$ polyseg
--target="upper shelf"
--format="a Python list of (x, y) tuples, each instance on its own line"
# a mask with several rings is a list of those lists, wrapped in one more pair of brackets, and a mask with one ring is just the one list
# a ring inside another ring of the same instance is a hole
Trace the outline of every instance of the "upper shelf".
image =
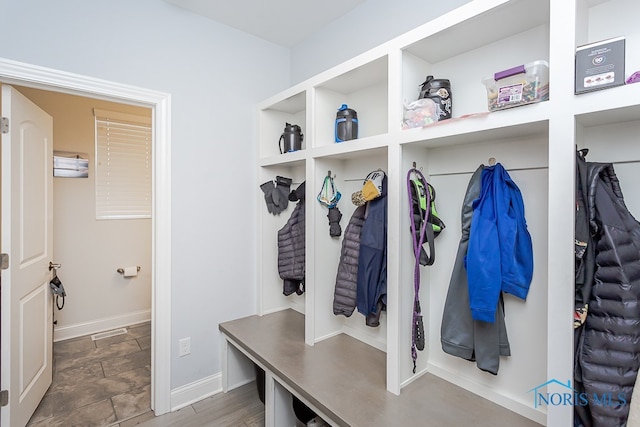
[(388, 61), (386, 56), (384, 56), (355, 68), (321, 83), (316, 85), (317, 88), (322, 88), (341, 93), (352, 93), (357, 92), (370, 86), (382, 83), (386, 84), (388, 77)]
[(640, 47), (640, 28), (637, 24), (637, 17), (640, 10), (640, 3), (627, 0), (584, 0), (578, 2), (579, 8), (577, 15), (579, 19), (576, 25), (576, 37), (578, 45), (582, 45), (620, 36), (624, 36), (626, 40), (626, 55), (625, 67), (627, 76), (640, 69), (640, 59), (636, 53)]
[(586, 127), (591, 127), (640, 120), (640, 83), (627, 85), (578, 95), (575, 96), (575, 105), (574, 109), (577, 124)]
[[(505, 39), (511, 36), (548, 23), (549, 19), (549, 0), (521, 0), (505, 2), (486, 2), (489, 6), (485, 11), (479, 11), (471, 4), (466, 8), (461, 8), (454, 11), (409, 33), (412, 39), (423, 35), (420, 40), (413, 42), (408, 41), (407, 51), (431, 63), (437, 63), (456, 56)], [(458, 20), (456, 24), (451, 25), (451, 18)], [(489, 7), (493, 4), (498, 4), (494, 7)]]
[(304, 92), (300, 92), (296, 94), (288, 97), (269, 105), (267, 109), (292, 114), (305, 110), (306, 106), (306, 98)]
[[(569, 108), (575, 115), (577, 123), (586, 126), (635, 120), (639, 114), (640, 85), (629, 85), (575, 96), (566, 92), (555, 93), (556, 88), (550, 87), (549, 101), (488, 114), (486, 89), (482, 82), (484, 78), (498, 71), (537, 60), (549, 61), (550, 39), (550, 0), (477, 0), (466, 4), (422, 26), (326, 71), (281, 93), (260, 104), (260, 147), (259, 162), (261, 166), (284, 165), (292, 166), (313, 158), (356, 156), (364, 151), (380, 149), (397, 144), (415, 143), (425, 147), (473, 143), (491, 138), (511, 138), (519, 135), (548, 134), (548, 122), (558, 108)], [(640, 41), (640, 31), (629, 16), (628, 0), (577, 0), (576, 27), (583, 27), (589, 42), (606, 37), (625, 35), (627, 42), (627, 75), (634, 71), (634, 60), (640, 70), (640, 60), (632, 55)], [(430, 74), (451, 80), (454, 120), (423, 128), (401, 130), (402, 102), (409, 102), (417, 97), (420, 83)], [(336, 144), (334, 132), (336, 113), (341, 104), (347, 104), (358, 112), (359, 128), (358, 140)], [(302, 151), (279, 155), (278, 140), (287, 122), (299, 125), (304, 135)], [(567, 73), (573, 70), (559, 70), (549, 63), (549, 74)], [(474, 114), (478, 116), (463, 119), (459, 117)], [(634, 5), (630, 12), (639, 11)]]
[(325, 146), (333, 146), (335, 142), (335, 131), (336, 111), (344, 104), (356, 111), (358, 116), (358, 138), (371, 137), (387, 133), (388, 112), (389, 62), (388, 56), (384, 55), (354, 68), (345, 71), (315, 86), (313, 116), (315, 126), (312, 145), (316, 147)]
[(286, 93), (283, 97), (272, 99), (260, 109), (260, 137), (259, 151), (261, 160), (278, 154), (284, 148), (280, 148), (280, 143), (279, 139), (288, 123), (300, 126), (303, 135), (302, 144), (303, 149), (307, 147), (305, 139), (307, 126), (306, 119), (306, 91), (300, 91), (292, 94)]
[(548, 121), (552, 105), (550, 101), (538, 103), (490, 113), (484, 113), (469, 117), (440, 122), (435, 125), (401, 131), (399, 140), (401, 144), (413, 143), (425, 147), (435, 147), (453, 145), (469, 144), (491, 140), (525, 137), (539, 135), (546, 138), (548, 134)]
[(298, 167), (304, 165), (305, 157), (305, 150), (300, 150), (295, 152), (290, 152), (282, 154), (277, 154), (259, 159), (258, 164), (263, 167), (274, 166), (294, 167)]

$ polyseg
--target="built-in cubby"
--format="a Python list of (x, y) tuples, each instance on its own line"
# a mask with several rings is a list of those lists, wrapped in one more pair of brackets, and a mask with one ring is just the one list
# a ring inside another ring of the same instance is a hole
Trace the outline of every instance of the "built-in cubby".
[[(640, 83), (574, 96), (574, 55), (576, 46), (618, 36), (626, 37), (626, 75), (640, 69), (640, 59), (630, 53), (638, 51), (640, 32), (634, 19), (640, 11), (640, 4), (632, 0), (473, 0), (461, 7), (297, 85), (259, 104), (258, 185), (278, 175), (293, 178), (292, 189), (306, 180), (306, 293), (284, 297), (277, 269), (277, 232), (286, 222), (294, 206), (277, 216), (268, 213), (258, 189), (258, 275), (259, 315), (291, 308), (304, 315), (304, 343), (312, 347), (343, 334), (385, 354), (387, 391), (402, 396), (402, 389), (431, 373), (539, 423), (556, 426), (571, 425), (573, 407), (566, 405), (535, 405), (531, 390), (550, 380), (571, 381), (573, 373), (574, 181), (575, 147), (590, 149), (588, 160), (615, 164), (630, 211), (640, 216), (640, 200), (631, 187), (640, 177), (640, 152), (635, 136), (640, 130)], [(461, 235), (461, 208), (470, 176), (481, 164), (488, 165), (490, 157), (501, 163), (521, 190), (534, 251), (534, 274), (527, 301), (505, 296), (506, 322), (512, 356), (502, 358), (497, 376), (480, 371), (475, 364), (444, 353), (439, 339), (443, 308)], [(378, 328), (369, 328), (356, 309), (351, 317), (334, 316), (332, 307), (342, 239), (330, 236), (326, 208), (315, 200), (325, 178), (330, 173), (342, 195), (338, 207), (342, 213), (341, 225), (343, 232), (355, 208), (350, 195), (361, 188), (366, 174), (380, 168), (388, 175), (387, 309)], [(407, 172), (415, 163), (436, 190), (436, 206), (447, 227), (436, 240), (436, 263), (421, 269), (421, 299), (428, 346), (419, 354), (415, 374), (410, 353), (414, 262), (408, 213)], [(496, 72), (542, 59), (549, 64), (549, 100), (489, 113), (484, 79)], [(453, 119), (424, 127), (402, 130), (403, 104), (415, 100), (427, 75), (450, 80), (453, 97)], [(334, 130), (336, 113), (343, 103), (358, 112), (359, 138), (336, 144)], [(286, 122), (301, 125), (305, 138), (302, 150), (280, 155), (277, 142)]]
[(316, 197), (320, 190), (325, 177), (329, 174), (333, 176), (336, 187), (341, 194), (341, 199), (338, 203), (338, 209), (342, 212), (341, 226), (343, 234), (356, 207), (351, 200), (352, 193), (362, 189), (365, 178), (369, 173), (378, 169), (386, 172), (388, 165), (388, 157), (386, 147), (352, 153), (343, 153), (324, 157), (316, 158), (314, 163), (313, 180), (316, 184), (312, 194), (313, 199), (311, 208), (314, 212), (313, 237), (312, 241), (314, 257), (313, 275), (310, 279), (314, 290), (313, 309), (315, 313), (315, 319), (313, 331), (313, 340), (318, 341), (342, 332), (352, 336), (381, 350), (386, 351), (387, 328), (385, 312), (381, 315), (380, 327), (367, 327), (364, 318), (356, 308), (351, 316), (333, 315), (333, 304), (337, 270), (339, 262), (343, 239), (329, 236), (328, 209), (316, 201)]
[(312, 116), (315, 123), (313, 141), (313, 147), (330, 146), (336, 144), (335, 131), (336, 112), (344, 104), (356, 111), (358, 115), (358, 139), (363, 139), (387, 133), (388, 111), (388, 56), (382, 56), (314, 85), (314, 107)]
[[(589, 149), (586, 159), (589, 161), (613, 164), (620, 183), (621, 188), (628, 209), (636, 218), (640, 218), (640, 201), (635, 186), (640, 180), (640, 146), (638, 142), (638, 135), (640, 131), (640, 112), (637, 107), (626, 109), (618, 110), (618, 115), (609, 114), (605, 116), (594, 113), (576, 116), (577, 132), (579, 142), (578, 148), (585, 148)], [(602, 120), (607, 116), (609, 120)]]
[[(259, 135), (259, 153), (261, 159), (268, 159), (281, 153), (279, 140), (287, 124), (287, 123), (300, 126), (303, 137), (302, 144), (303, 151), (308, 146), (307, 123), (307, 110), (306, 91), (301, 91), (292, 95), (286, 94), (275, 101), (266, 108), (260, 110), (259, 124), (261, 131)], [(284, 154), (289, 157), (295, 157), (296, 153), (285, 153)], [(271, 160), (279, 164), (283, 159)]]
[(416, 99), (419, 93), (420, 85), (428, 75), (432, 75), (437, 79), (448, 79), (451, 83), (453, 103), (453, 117), (487, 111), (487, 99), (486, 88), (483, 84), (483, 79), (491, 77), (496, 72), (539, 60), (549, 61), (549, 1), (529, 0), (502, 4), (489, 13), (482, 13), (444, 28), (435, 24), (428, 35), (402, 48), (402, 103), (410, 102)]
[[(474, 133), (477, 139), (459, 144), (441, 144), (433, 147), (426, 141), (402, 145), (402, 171), (409, 171), (415, 163), (436, 191), (435, 202), (439, 215), (445, 222), (446, 227), (436, 239), (435, 265), (421, 268), (420, 298), (425, 326), (427, 343), (425, 351), (418, 353), (418, 371), (431, 372), (451, 381), (476, 390), (487, 398), (490, 393), (497, 401), (502, 396), (512, 396), (513, 400), (507, 406), (534, 419), (539, 416), (529, 403), (530, 396), (521, 393), (521, 384), (538, 384), (540, 378), (546, 378), (546, 359), (539, 356), (546, 353), (547, 339), (546, 335), (548, 270), (547, 254), (548, 238), (548, 218), (546, 214), (548, 207), (548, 124), (544, 122), (537, 124), (536, 132), (524, 132), (519, 136), (491, 134), (489, 139), (482, 132)], [(441, 347), (441, 328), (444, 307), (461, 236), (461, 211), (468, 184), (473, 173), (482, 165), (489, 166), (491, 160), (502, 164), (521, 191), (525, 206), (525, 214), (534, 249), (534, 275), (526, 302), (505, 294), (505, 322), (512, 352), (511, 357), (501, 357), (499, 374), (494, 376), (479, 370), (474, 363), (446, 354)], [(408, 211), (408, 195), (405, 177), (400, 186), (402, 195), (400, 273), (402, 307), (409, 307), (414, 298), (413, 279), (414, 261)], [(405, 384), (414, 377), (411, 364), (411, 328), (405, 328), (400, 330), (403, 346), (400, 350), (401, 367), (401, 383)], [(399, 324), (411, 325), (411, 310), (401, 309)]]
[(296, 416), (293, 409), (292, 400), (292, 394), (276, 380), (268, 377), (266, 386), (273, 387), (274, 408), (273, 415), (273, 425), (278, 426), (296, 426)]
[[(286, 297), (283, 293), (283, 280), (279, 277), (278, 266), (278, 255), (277, 246), (278, 232), (286, 223), (298, 202), (288, 202), (287, 208), (278, 214), (268, 213), (264, 192), (259, 189), (257, 204), (261, 213), (259, 217), (258, 259), (259, 275), (258, 298), (259, 313), (263, 314), (288, 308), (292, 308), (301, 313), (305, 313), (305, 294), (301, 295), (293, 294)], [(305, 182), (305, 160), (295, 160), (261, 167), (259, 173), (260, 180), (259, 185), (271, 181), (275, 184), (278, 176), (291, 179), (290, 191), (295, 190), (301, 183)], [(290, 157), (298, 153), (286, 153), (282, 157)]]
[(630, 55), (629, 52), (636, 52), (640, 43), (640, 31), (638, 27), (636, 18), (640, 7), (637, 3), (631, 0), (577, 0), (576, 42), (577, 46), (620, 36), (624, 36), (626, 40), (626, 46), (625, 67), (627, 76), (640, 69), (640, 58), (636, 55)]

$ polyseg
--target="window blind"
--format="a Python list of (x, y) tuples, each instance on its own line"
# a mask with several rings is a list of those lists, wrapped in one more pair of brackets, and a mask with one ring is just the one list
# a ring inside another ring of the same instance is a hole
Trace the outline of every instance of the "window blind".
[(151, 156), (152, 138), (152, 131), (150, 119), (132, 115), (95, 110), (96, 160), (96, 219), (150, 218), (152, 205), (152, 160)]

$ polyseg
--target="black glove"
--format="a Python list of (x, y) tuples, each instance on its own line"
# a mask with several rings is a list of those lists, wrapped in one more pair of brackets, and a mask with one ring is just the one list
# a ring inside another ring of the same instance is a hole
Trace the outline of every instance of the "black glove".
[(329, 220), (330, 229), (329, 231), (331, 237), (339, 237), (342, 231), (339, 223), (342, 217), (342, 214), (337, 207), (332, 207), (334, 208), (329, 208), (328, 214), (327, 216)]
[(288, 205), (289, 199), (290, 187), (292, 183), (292, 179), (284, 177), (278, 176), (276, 178), (276, 185), (275, 189), (272, 193), (272, 199), (276, 207), (277, 207), (276, 212), (278, 214), (286, 209)]
[(305, 199), (306, 193), (305, 186), (305, 182), (302, 182), (295, 190), (291, 191), (291, 192), (288, 197), (288, 200), (292, 202), (297, 202)]
[(273, 201), (272, 196), (273, 190), (275, 189), (275, 185), (272, 181), (268, 181), (260, 185), (261, 190), (264, 192), (264, 197), (267, 207), (269, 213), (276, 214), (276, 207)]

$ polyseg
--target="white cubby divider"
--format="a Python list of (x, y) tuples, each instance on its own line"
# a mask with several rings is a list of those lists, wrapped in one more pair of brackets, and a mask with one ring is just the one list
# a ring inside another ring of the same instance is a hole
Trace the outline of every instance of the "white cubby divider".
[[(638, 180), (640, 155), (633, 137), (640, 128), (640, 85), (630, 85), (574, 96), (573, 58), (576, 46), (624, 34), (628, 52), (638, 51), (640, 32), (632, 17), (640, 13), (640, 4), (631, 0), (474, 0), (457, 9), (286, 90), (259, 104), (258, 175), (261, 183), (280, 174), (307, 184), (306, 231), (306, 295), (283, 297), (277, 270), (277, 231), (286, 221), (293, 207), (275, 217), (262, 208), (258, 209), (258, 239), (259, 315), (291, 307), (305, 315), (305, 342), (310, 345), (342, 332), (387, 353), (387, 391), (401, 395), (403, 387), (428, 371), (538, 422), (549, 425), (571, 425), (571, 406), (534, 406), (531, 389), (552, 379), (572, 380), (573, 239), (574, 147), (591, 147), (593, 160), (619, 162), (623, 188)], [(506, 298), (507, 325), (513, 356), (502, 359), (497, 377), (478, 370), (473, 363), (444, 354), (440, 345), (440, 327), (444, 302), (460, 236), (460, 209), (471, 172), (492, 157), (503, 164), (521, 189), (534, 249), (535, 271), (527, 302)], [(368, 328), (357, 311), (349, 318), (333, 316), (332, 301), (342, 239), (329, 237), (326, 207), (315, 201), (325, 176), (330, 170), (343, 197), (338, 205), (343, 215), (341, 226), (345, 228), (355, 207), (350, 199), (368, 172), (380, 168), (388, 174), (388, 305), (379, 328)], [(413, 373), (410, 353), (413, 292), (413, 260), (408, 219), (405, 173), (415, 162), (436, 189), (438, 210), (447, 227), (436, 241), (436, 264), (422, 269), (421, 296), (428, 347), (419, 353), (417, 373)], [(488, 114), (483, 78), (504, 69), (542, 59), (549, 63), (550, 100)], [(453, 119), (423, 128), (401, 130), (403, 103), (415, 99), (427, 74), (450, 79), (453, 96)], [(334, 116), (342, 103), (357, 111), (360, 127), (359, 139), (334, 143)], [(279, 154), (277, 142), (286, 122), (300, 125), (305, 136), (303, 148), (298, 152)], [(640, 210), (640, 198), (629, 191), (625, 192), (630, 209)], [(640, 68), (640, 61), (627, 54), (628, 66)]]

